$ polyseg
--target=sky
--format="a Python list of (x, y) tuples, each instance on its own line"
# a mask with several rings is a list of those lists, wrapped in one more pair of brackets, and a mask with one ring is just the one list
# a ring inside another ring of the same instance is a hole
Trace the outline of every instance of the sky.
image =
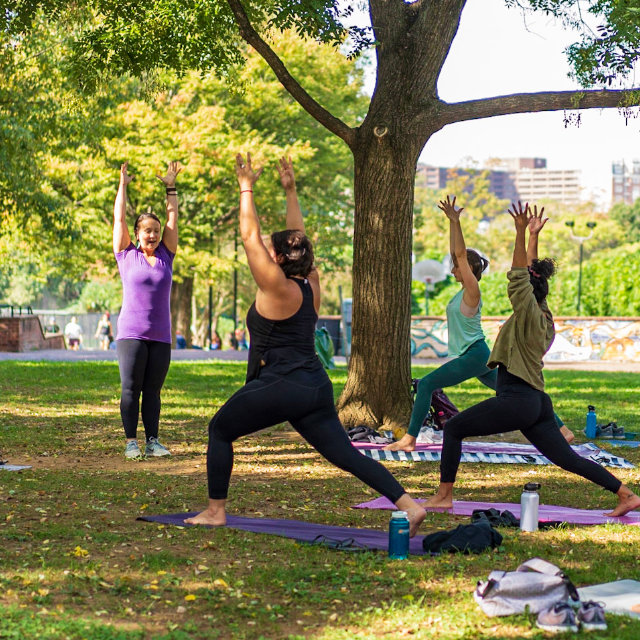
[[(546, 113), (509, 115), (449, 125), (437, 133), (429, 140), (420, 157), (420, 162), (437, 166), (458, 166), (470, 157), (482, 166), (486, 159), (499, 157), (546, 157), (548, 169), (580, 169), (584, 199), (593, 199), (607, 209), (611, 201), (611, 165), (613, 161), (624, 160), (629, 165), (633, 159), (640, 159), (640, 118), (630, 120), (627, 125), (617, 109), (581, 111), (582, 125), (564, 128), (563, 111)], [(578, 40), (577, 34), (566, 30), (556, 21), (541, 14), (528, 14), (525, 19), (517, 9), (506, 9), (504, 0), (469, 0), (463, 12), (460, 27), (442, 72), (438, 87), (440, 98), (452, 102), (523, 92), (578, 89), (578, 85), (568, 77), (569, 65), (563, 51), (566, 46)]]

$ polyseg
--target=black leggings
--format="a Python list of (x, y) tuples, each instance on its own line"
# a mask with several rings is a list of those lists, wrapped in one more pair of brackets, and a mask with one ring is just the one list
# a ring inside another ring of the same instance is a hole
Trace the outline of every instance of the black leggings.
[(551, 400), (547, 394), (532, 387), (500, 366), (498, 376), (496, 396), (473, 406), (450, 419), (445, 426), (441, 462), (441, 483), (454, 483), (460, 460), (463, 439), (470, 436), (485, 436), (519, 429), (534, 446), (553, 463), (562, 468), (585, 478), (614, 493), (619, 490), (621, 483), (616, 477), (595, 462), (586, 459), (575, 453), (560, 432), (556, 424)]
[(250, 381), (230, 398), (217, 413), (209, 424), (209, 442), (207, 456), (208, 490), (210, 499), (225, 499), (228, 494), (229, 483), (233, 465), (233, 440), (273, 425), (288, 421), (303, 438), (332, 464), (354, 475), (394, 503), (406, 492), (388, 470), (379, 463), (361, 454), (351, 444), (340, 422), (335, 408), (332, 385), (323, 369), (311, 371), (299, 369), (284, 375), (271, 373), (263, 368), (259, 378)]
[(137, 438), (138, 417), (140, 412), (140, 396), (142, 393), (142, 419), (147, 440), (152, 437), (157, 438), (161, 405), (160, 394), (171, 361), (171, 344), (153, 341), (132, 339), (123, 339), (116, 342), (117, 353), (121, 380), (121, 393), (120, 410), (126, 438)]

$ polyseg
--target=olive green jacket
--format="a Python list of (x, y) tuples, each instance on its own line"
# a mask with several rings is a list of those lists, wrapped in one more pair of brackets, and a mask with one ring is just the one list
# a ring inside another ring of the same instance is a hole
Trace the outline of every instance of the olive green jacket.
[(544, 391), (543, 365), (542, 359), (554, 340), (555, 334), (553, 318), (545, 300), (538, 305), (530, 281), (530, 275), (527, 267), (512, 267), (507, 276), (509, 282), (507, 291), (514, 312), (501, 328), (488, 361), (488, 367), (494, 368), (501, 364), (512, 374), (520, 378), (538, 390)]

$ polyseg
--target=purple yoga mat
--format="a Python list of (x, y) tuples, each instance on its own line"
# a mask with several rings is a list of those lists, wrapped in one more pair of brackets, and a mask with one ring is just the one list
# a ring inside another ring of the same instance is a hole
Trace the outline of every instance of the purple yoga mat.
[[(281, 536), (307, 542), (313, 541), (316, 537), (321, 535), (334, 540), (343, 540), (352, 539), (357, 543), (373, 550), (388, 551), (388, 532), (370, 529), (337, 526), (282, 519), (254, 518), (227, 515), (227, 523), (226, 527), (240, 530)], [(194, 516), (199, 512), (192, 512), (152, 516), (142, 516), (137, 519), (169, 525), (188, 527), (206, 525), (192, 525), (184, 523), (184, 519)], [(410, 540), (410, 555), (426, 555), (422, 545), (423, 536), (416, 536)]]
[[(565, 522), (573, 524), (592, 525), (609, 523), (640, 526), (640, 512), (636, 511), (631, 512), (624, 516), (616, 518), (605, 516), (606, 510), (595, 510), (577, 509), (568, 507), (539, 504), (539, 522)], [(470, 516), (474, 510), (495, 508), (500, 511), (507, 510), (511, 512), (518, 518), (520, 517), (520, 503), (492, 503), (465, 501), (454, 501), (452, 510), (445, 510), (456, 515)], [(381, 497), (357, 505), (353, 508), (374, 509), (394, 509), (396, 508), (386, 497)], [(426, 501), (418, 499), (417, 502), (422, 503)]]
[[(501, 442), (462, 441), (462, 453), (488, 453), (522, 455), (535, 455), (540, 453), (532, 444)], [(583, 457), (588, 457), (598, 452), (592, 447), (581, 445), (572, 445), (572, 449), (579, 455)], [(416, 444), (415, 451), (431, 451), (440, 452), (442, 449), (442, 443), (432, 444), (424, 444)], [(382, 449), (388, 445), (368, 443), (361, 443), (356, 441), (351, 443), (358, 449)]]

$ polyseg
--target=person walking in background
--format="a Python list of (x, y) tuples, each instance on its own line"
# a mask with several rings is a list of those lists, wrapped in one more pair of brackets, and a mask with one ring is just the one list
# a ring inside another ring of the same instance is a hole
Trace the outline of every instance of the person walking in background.
[(158, 217), (152, 213), (144, 213), (138, 216), (134, 225), (136, 245), (132, 242), (126, 222), (127, 187), (133, 178), (127, 171), (128, 165), (126, 161), (121, 167), (119, 186), (114, 206), (113, 247), (123, 286), (123, 301), (117, 324), (116, 348), (121, 380), (120, 410), (126, 438), (125, 458), (137, 458), (143, 455), (136, 439), (141, 395), (142, 399), (141, 415), (146, 437), (145, 455), (159, 457), (171, 454), (158, 440), (159, 420), (161, 405), (161, 390), (170, 365), (172, 336), (171, 331), (170, 298), (174, 257), (178, 246), (178, 204), (176, 178), (181, 170), (176, 162), (170, 162), (164, 176), (155, 176), (165, 185), (167, 220), (163, 231)]
[(77, 319), (74, 315), (66, 325), (65, 324), (64, 333), (69, 348), (76, 351), (80, 349), (82, 338), (82, 327), (77, 323)]
[(229, 399), (210, 422), (207, 461), (209, 503), (207, 509), (194, 517), (184, 520), (189, 524), (225, 525), (226, 521), (226, 503), (233, 463), (233, 442), (237, 439), (273, 425), (288, 421), (304, 439), (331, 463), (355, 476), (390, 499), (400, 509), (407, 511), (410, 523), (410, 535), (414, 535), (425, 516), (425, 510), (414, 501), (388, 470), (379, 463), (359, 453), (350, 442), (336, 412), (332, 385), (315, 351), (315, 332), (321, 293), (319, 274), (315, 267), (313, 247), (307, 236), (297, 196), (292, 162), (282, 158), (278, 166), (281, 182), (286, 194), (286, 230), (273, 233), (265, 245), (253, 197), (253, 188), (261, 173), (252, 169), (250, 155), (245, 159), (239, 154), (236, 159), (236, 169), (240, 190), (240, 232), (251, 272), (258, 287), (255, 300), (247, 313), (247, 324), (251, 337), (246, 384)]
[(544, 379), (542, 373), (542, 359), (552, 344), (555, 334), (553, 317), (547, 305), (548, 281), (555, 272), (555, 265), (552, 259), (537, 260), (537, 237), (536, 242), (536, 257), (529, 261), (525, 244), (526, 231), (533, 217), (541, 219), (536, 207), (531, 213), (528, 203), (524, 208), (520, 203), (508, 210), (515, 223), (516, 234), (511, 271), (507, 272), (508, 284), (507, 290), (513, 312), (501, 328), (490, 356), (489, 367), (498, 369), (498, 383), (496, 396), (473, 406), (450, 419), (445, 426), (440, 471), (440, 483), (437, 493), (424, 504), (428, 508), (451, 508), (453, 504), (453, 489), (461, 457), (462, 441), (466, 437), (498, 434), (518, 429), (535, 447), (553, 463), (566, 470), (583, 477), (617, 495), (618, 503), (608, 516), (619, 517), (640, 507), (640, 498), (612, 474), (597, 463), (576, 454), (557, 428), (551, 399), (544, 391)]
[(109, 349), (110, 344), (113, 340), (112, 327), (110, 320), (110, 316), (109, 312), (105, 312), (101, 317), (96, 328), (95, 337), (99, 339), (100, 349), (105, 351)]

